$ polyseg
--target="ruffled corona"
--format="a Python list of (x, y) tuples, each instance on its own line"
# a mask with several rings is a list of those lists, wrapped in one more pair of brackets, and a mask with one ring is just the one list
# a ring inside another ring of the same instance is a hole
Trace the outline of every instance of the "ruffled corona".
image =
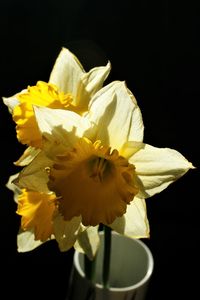
[(54, 193), (49, 194), (41, 193), (33, 191), (28, 191), (25, 189), (23, 189), (21, 194), (18, 197), (18, 206), (17, 213), (22, 216), (21, 221), (21, 226), (23, 230), (34, 229), (35, 240), (46, 241), (53, 233), (52, 217), (56, 207), (55, 204), (55, 200), (56, 198)]
[(83, 137), (76, 145), (73, 150), (58, 156), (56, 162), (50, 172), (50, 179), (49, 186), (56, 194), (58, 198), (58, 209), (65, 220), (69, 220), (76, 216), (82, 216), (82, 223), (86, 226), (90, 225), (94, 226), (100, 223), (109, 224), (113, 222), (115, 218), (123, 215), (126, 211), (127, 204), (131, 202), (138, 191), (135, 181), (135, 169), (133, 165), (129, 163), (124, 157), (120, 156), (117, 150), (111, 151), (110, 147), (102, 146), (100, 141), (93, 142)]
[(41, 147), (42, 138), (35, 118), (33, 109), (33, 105), (39, 106), (43, 106), (56, 109), (67, 109), (71, 103), (73, 99), (70, 94), (66, 94), (59, 92), (57, 87), (53, 84), (48, 83), (40, 81), (39, 80), (35, 86), (28, 87), (27, 92), (16, 95), (20, 103), (20, 104), (15, 107), (13, 113), (13, 118), (17, 125), (16, 127), (17, 135), (18, 140), (22, 143), (39, 148)]

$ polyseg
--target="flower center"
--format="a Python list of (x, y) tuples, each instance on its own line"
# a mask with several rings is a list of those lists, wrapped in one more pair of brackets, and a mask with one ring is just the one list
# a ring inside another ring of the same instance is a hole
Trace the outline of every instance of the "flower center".
[(103, 182), (109, 175), (111, 171), (112, 165), (109, 161), (110, 160), (105, 159), (104, 157), (100, 157), (96, 156), (97, 157), (91, 158), (88, 162), (88, 168), (91, 170), (89, 174), (90, 178), (97, 182)]
[(126, 211), (126, 207), (138, 192), (135, 179), (135, 169), (133, 165), (129, 163), (124, 157), (120, 156), (117, 150), (112, 150), (108, 147), (102, 146), (100, 140), (93, 143), (87, 139), (82, 138), (71, 151), (58, 156), (54, 165), (50, 172), (50, 177), (49, 185), (50, 189), (56, 193), (58, 197), (58, 208), (65, 220), (69, 220), (76, 216), (82, 216), (82, 223), (86, 226), (90, 225), (94, 226), (100, 223), (111, 224), (117, 216), (122, 216)]

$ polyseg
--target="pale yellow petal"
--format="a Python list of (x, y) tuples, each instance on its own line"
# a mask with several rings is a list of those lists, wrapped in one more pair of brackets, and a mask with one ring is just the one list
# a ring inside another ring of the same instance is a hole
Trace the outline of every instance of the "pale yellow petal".
[(78, 139), (87, 133), (89, 136), (89, 129), (91, 129), (91, 124), (88, 119), (84, 118), (73, 112), (57, 109), (52, 109), (44, 107), (34, 107), (35, 114), (38, 125), (41, 132), (45, 139), (51, 141), (49, 142), (55, 143), (57, 148), (61, 143), (65, 147), (72, 147), (76, 143)]
[(43, 242), (38, 240), (36, 242), (34, 234), (32, 230), (26, 231), (24, 231), (20, 230), (17, 236), (17, 251), (20, 252), (26, 252), (34, 250), (34, 249), (43, 244)]
[(108, 76), (110, 72), (111, 68), (111, 65), (109, 61), (106, 66), (104, 66), (96, 67), (92, 69), (87, 73), (84, 75), (82, 81), (83, 83), (86, 87), (87, 92), (92, 96), (93, 95), (99, 90), (101, 89), (105, 80)]
[(80, 217), (75, 217), (73, 218), (69, 221), (64, 221), (63, 217), (59, 214), (56, 214), (53, 221), (54, 233), (56, 239), (58, 243), (60, 251), (66, 251), (70, 249), (74, 244), (77, 238), (78, 233), (80, 225), (81, 219)]
[(126, 142), (122, 147), (120, 151), (120, 155), (121, 155), (127, 159), (129, 159), (131, 157), (138, 151), (144, 147), (144, 144), (142, 142), (130, 141), (128, 142)]
[(21, 189), (12, 182), (17, 179), (19, 175), (19, 173), (17, 173), (15, 174), (10, 176), (8, 181), (6, 185), (6, 186), (9, 190), (13, 191), (14, 195), (14, 200), (17, 204), (18, 200), (18, 197), (21, 193)]
[(91, 226), (89, 227), (87, 227), (84, 231), (79, 234), (76, 243), (74, 244), (74, 248), (78, 251), (82, 253), (85, 253), (90, 260), (91, 260), (94, 258), (99, 247), (100, 241), (98, 230), (98, 226), (93, 227)]
[(94, 94), (99, 90), (102, 88), (104, 82), (109, 74), (111, 67), (110, 61), (106, 66), (96, 67), (92, 69), (87, 73), (83, 74), (79, 85), (77, 90), (77, 94), (75, 98), (74, 105), (78, 107), (82, 111), (87, 111), (89, 102)]
[(20, 166), (22, 167), (27, 165), (31, 163), (34, 158), (38, 155), (41, 150), (39, 149), (37, 149), (33, 147), (29, 146), (24, 152), (20, 158), (14, 163), (15, 165)]
[(136, 169), (136, 173), (138, 177), (138, 183), (140, 187), (140, 191), (138, 195), (142, 197), (149, 197), (155, 194), (160, 192), (164, 189), (170, 184), (185, 174), (189, 169), (194, 168), (192, 164), (181, 154), (177, 151), (172, 149), (166, 148), (158, 148), (145, 144), (144, 147), (132, 156), (129, 161), (135, 165)]
[(53, 163), (49, 158), (48, 159), (42, 150), (29, 165), (23, 168), (23, 169), (19, 174), (19, 175), (13, 182), (20, 188), (26, 188), (33, 191), (36, 191), (40, 192), (47, 193), (49, 192), (48, 183), (49, 179), (48, 174), (49, 167), (51, 167)]
[(13, 96), (11, 97), (7, 97), (9, 98), (3, 97), (3, 101), (6, 106), (7, 106), (10, 113), (12, 113), (14, 108), (19, 104), (19, 102), (17, 98), (18, 97)]
[(57, 85), (61, 92), (67, 93), (71, 93), (73, 97), (73, 105), (79, 109), (79, 111), (86, 111), (90, 100), (93, 95), (101, 88), (110, 71), (111, 67), (110, 62), (105, 66), (97, 67), (92, 69), (86, 73), (83, 67), (77, 57), (71, 52), (67, 49), (63, 48), (60, 53), (56, 61), (50, 76), (49, 82)]
[(104, 145), (109, 145), (113, 148), (120, 150), (125, 143), (129, 141), (133, 141), (142, 142), (143, 138), (143, 123), (140, 110), (134, 97), (130, 93), (127, 88), (124, 82), (115, 81), (101, 89), (100, 91), (96, 93), (91, 102), (89, 109), (88, 118), (97, 125), (98, 130), (97, 135), (97, 139), (100, 139)]
[(81, 78), (82, 76), (85, 72), (81, 64), (75, 55), (67, 49), (63, 48), (57, 58), (50, 76), (49, 82), (55, 84), (60, 90), (61, 91), (65, 93), (70, 93), (74, 96), (78, 95), (77, 94), (77, 89), (80, 83)]
[(109, 225), (113, 230), (119, 233), (127, 236), (131, 238), (145, 238), (149, 237), (149, 223), (147, 217), (146, 206), (145, 199), (141, 199), (137, 197), (135, 197), (133, 201), (127, 206), (127, 210), (125, 214), (121, 217), (117, 218), (111, 225)]
[(2, 97), (4, 103), (8, 108), (9, 112), (12, 113), (14, 108), (20, 103), (18, 97), (19, 94), (22, 94), (28, 91), (25, 89), (21, 91), (21, 92), (14, 95), (10, 97)]
[(133, 103), (134, 107), (132, 115), (132, 118), (130, 127), (130, 131), (128, 136), (128, 140), (131, 141), (136, 141), (141, 142), (143, 141), (144, 131), (144, 127), (142, 115), (141, 111), (137, 103), (136, 99), (130, 90), (126, 87), (126, 90), (129, 95), (129, 96)]

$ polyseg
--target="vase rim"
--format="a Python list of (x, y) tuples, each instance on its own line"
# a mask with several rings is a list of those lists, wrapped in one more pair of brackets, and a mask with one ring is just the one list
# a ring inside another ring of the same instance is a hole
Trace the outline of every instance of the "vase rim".
[[(131, 240), (136, 243), (140, 245), (145, 251), (147, 255), (148, 261), (147, 271), (143, 278), (136, 283), (135, 284), (124, 287), (119, 287), (121, 288), (115, 287), (109, 287), (109, 290), (115, 292), (123, 292), (131, 290), (136, 289), (148, 282), (152, 274), (154, 266), (154, 261), (153, 256), (148, 246), (142, 241), (138, 239), (132, 238), (126, 237), (128, 236), (121, 235), (116, 232), (112, 232), (112, 234), (115, 234), (121, 236), (126, 239), (126, 238)], [(74, 256), (74, 264), (77, 270), (81, 277), (85, 277), (84, 271), (82, 269), (79, 262), (79, 255), (84, 255), (84, 254), (77, 251), (75, 251)], [(98, 283), (95, 283), (96, 288), (103, 289), (103, 285)]]

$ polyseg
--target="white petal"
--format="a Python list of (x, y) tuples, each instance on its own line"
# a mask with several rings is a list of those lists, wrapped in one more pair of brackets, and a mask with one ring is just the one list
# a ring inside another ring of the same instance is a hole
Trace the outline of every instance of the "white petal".
[(118, 218), (110, 225), (109, 226), (114, 230), (119, 233), (127, 236), (133, 238), (145, 238), (149, 237), (149, 223), (147, 217), (146, 206), (145, 199), (140, 199), (142, 198), (135, 197), (131, 203), (127, 207), (127, 211), (123, 216)]
[(91, 123), (87, 119), (82, 117), (75, 113), (70, 111), (58, 109), (52, 109), (44, 107), (38, 107), (34, 106), (35, 115), (40, 130), (42, 134), (45, 138), (53, 143), (56, 143), (56, 148), (61, 144), (66, 147), (71, 147), (76, 143), (77, 139), (83, 136), (87, 132), (89, 138), (89, 131), (91, 127)]
[(18, 235), (17, 236), (17, 251), (20, 252), (27, 252), (32, 250), (36, 248), (42, 244), (44, 243), (42, 242), (37, 240), (36, 242), (35, 237), (33, 231), (19, 231)]
[(54, 230), (54, 234), (59, 246), (60, 251), (66, 251), (70, 249), (74, 244), (77, 238), (77, 235), (79, 230), (81, 219), (81, 217), (75, 217), (73, 218), (69, 221), (65, 221), (61, 215), (59, 214), (57, 214), (54, 219), (53, 222)]
[(99, 235), (98, 232), (98, 226), (92, 227), (91, 226), (78, 235), (78, 238), (75, 244), (74, 243), (74, 248), (78, 251), (82, 253), (85, 253), (90, 260), (92, 260), (96, 254), (97, 251), (99, 247), (100, 241)]
[(6, 187), (12, 191), (13, 191), (14, 195), (14, 200), (17, 204), (18, 202), (18, 197), (21, 193), (21, 189), (13, 183), (14, 179), (15, 181), (17, 177), (18, 179), (19, 173), (15, 174), (10, 176), (8, 181), (6, 185)]
[(100, 91), (96, 93), (90, 103), (88, 118), (97, 125), (98, 131), (97, 135), (97, 139), (100, 139), (105, 145), (109, 145), (113, 148), (120, 150), (125, 143), (129, 141), (136, 141), (141, 142), (143, 139), (143, 123), (141, 113), (136, 101), (134, 97), (127, 88), (124, 82), (115, 81), (101, 89)]
[(138, 182), (140, 186), (140, 192), (138, 196), (145, 197), (149, 197), (155, 194), (160, 192), (164, 189), (170, 184), (185, 174), (189, 169), (194, 168), (192, 164), (181, 154), (177, 151), (172, 149), (166, 148), (158, 148), (145, 144), (145, 146), (130, 158), (130, 162), (134, 164), (136, 168), (136, 172), (138, 176)]
[(30, 190), (47, 193), (49, 192), (48, 186), (47, 184), (49, 180), (48, 174), (46, 170), (48, 170), (45, 168), (48, 168), (52, 166), (53, 163), (49, 158), (48, 159), (42, 150), (31, 163), (22, 170), (19, 174), (18, 178), (13, 181), (18, 187), (22, 188), (26, 188)]
[(63, 48), (60, 53), (56, 61), (50, 76), (49, 82), (54, 84), (58, 86), (61, 92), (68, 93), (70, 93), (75, 96), (77, 95), (77, 89), (80, 83), (80, 82), (82, 76), (85, 72), (81, 64), (78, 60), (76, 56), (67, 49)]

